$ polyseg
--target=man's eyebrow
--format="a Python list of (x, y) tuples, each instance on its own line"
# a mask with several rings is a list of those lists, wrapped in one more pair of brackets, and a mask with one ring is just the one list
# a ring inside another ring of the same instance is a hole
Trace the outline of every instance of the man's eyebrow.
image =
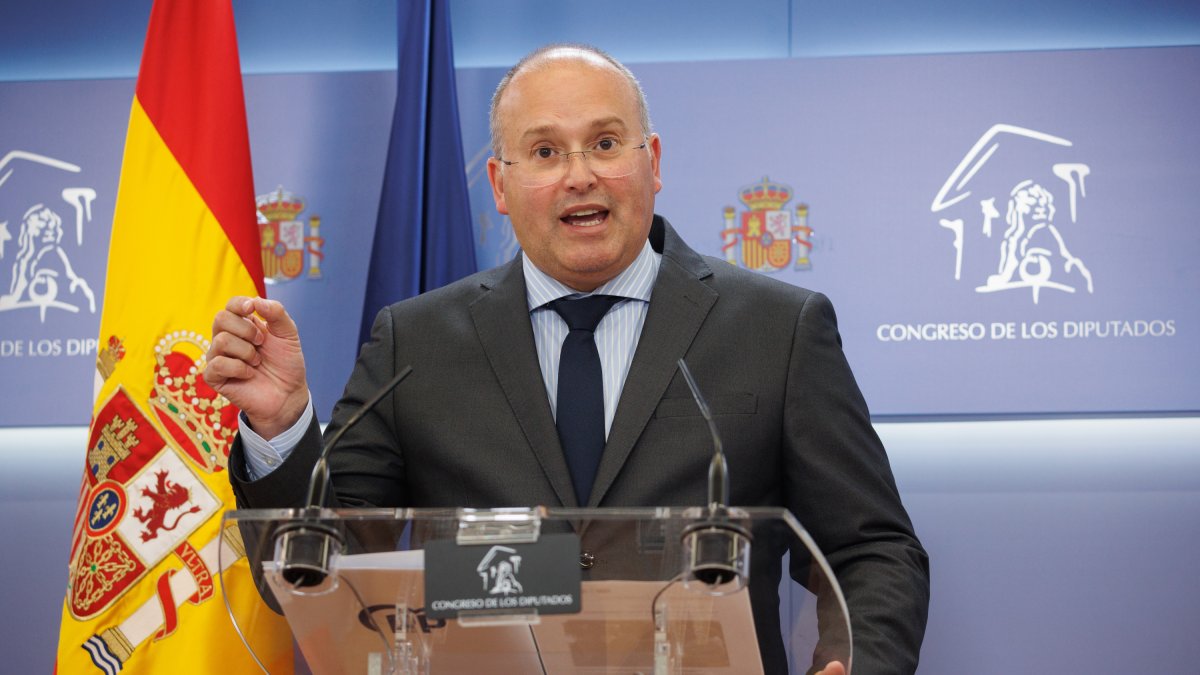
[[(528, 129), (522, 134), (521, 139), (523, 141), (530, 137), (552, 136), (560, 131), (561, 126), (553, 124), (543, 124)], [(592, 130), (608, 127), (620, 126), (623, 130), (626, 126), (623, 118), (615, 115), (596, 119), (589, 124)]]
[(558, 128), (556, 125), (546, 124), (527, 129), (521, 136), (522, 141), (530, 137), (538, 137), (554, 135)]
[(605, 127), (618, 126), (623, 128), (626, 126), (624, 120), (618, 116), (608, 116), (610, 117), (601, 118), (592, 122), (590, 126), (594, 129)]

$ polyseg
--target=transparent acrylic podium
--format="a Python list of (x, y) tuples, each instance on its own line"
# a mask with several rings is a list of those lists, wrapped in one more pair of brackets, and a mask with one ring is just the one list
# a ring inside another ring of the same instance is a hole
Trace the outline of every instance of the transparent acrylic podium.
[[(637, 673), (664, 675), (691, 673), (811, 673), (836, 660), (851, 672), (851, 632), (844, 598), (824, 558), (795, 518), (782, 508), (731, 508), (717, 519), (701, 508), (587, 509), (548, 508), (477, 511), (465, 509), (339, 510), (242, 510), (226, 512), (224, 525), (240, 535), (253, 576), (221, 572), (226, 597), (257, 593), (263, 602), (232, 605), (230, 615), (250, 650), (256, 652), (252, 626), (263, 611), (283, 611), (311, 672), (380, 674), (505, 673)], [(713, 572), (704, 563), (715, 555), (730, 564)]]

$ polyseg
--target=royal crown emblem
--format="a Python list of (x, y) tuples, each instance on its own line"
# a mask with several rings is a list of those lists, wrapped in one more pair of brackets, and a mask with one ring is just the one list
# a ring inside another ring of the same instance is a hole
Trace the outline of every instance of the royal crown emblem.
[(303, 199), (288, 192), (280, 185), (275, 191), (256, 197), (261, 244), (261, 254), (266, 284), (274, 284), (297, 279), (305, 270), (305, 253), (308, 258), (307, 279), (320, 279), (324, 240), (320, 235), (321, 218), (312, 215), (306, 223), (299, 218), (306, 205)]
[[(210, 341), (192, 331), (176, 331), (162, 338), (154, 348), (156, 363), (155, 380), (150, 404), (157, 417), (179, 448), (202, 468), (210, 472), (225, 470), (237, 427), (238, 409), (205, 382), (202, 373)], [(192, 352), (193, 356), (181, 350)]]
[(772, 273), (791, 267), (796, 270), (811, 270), (812, 230), (808, 225), (808, 205), (800, 202), (792, 212), (784, 208), (793, 196), (792, 188), (764, 177), (760, 182), (742, 187), (739, 191), (739, 200), (750, 209), (742, 212), (739, 220), (736, 209), (731, 206), (724, 207), (724, 227), (721, 233), (723, 242), (722, 249), (728, 262), (756, 271)]

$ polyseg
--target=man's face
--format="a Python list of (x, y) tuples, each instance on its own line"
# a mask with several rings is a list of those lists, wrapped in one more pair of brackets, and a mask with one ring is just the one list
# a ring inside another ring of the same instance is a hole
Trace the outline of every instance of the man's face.
[[(652, 134), (645, 149), (624, 151), (636, 154), (633, 173), (619, 178), (603, 178), (592, 172), (589, 162), (578, 155), (570, 156), (564, 178), (547, 186), (534, 188), (522, 186), (515, 166), (504, 167), (495, 157), (489, 160), (488, 171), (498, 212), (510, 216), (520, 246), (539, 269), (572, 288), (587, 292), (616, 276), (633, 262), (645, 244), (653, 217), (654, 196), (661, 188), (659, 165), (661, 146), (658, 136)], [(519, 74), (510, 83), (498, 106), (504, 159), (523, 161), (535, 145), (546, 144), (567, 152), (590, 148), (600, 137), (616, 135), (628, 140), (628, 147), (641, 144), (643, 136), (636, 96), (631, 84), (609, 64), (576, 58), (556, 58)]]

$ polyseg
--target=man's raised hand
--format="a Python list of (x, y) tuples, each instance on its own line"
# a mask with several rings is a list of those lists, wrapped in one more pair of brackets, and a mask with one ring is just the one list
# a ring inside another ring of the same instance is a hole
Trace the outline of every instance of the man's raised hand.
[(305, 365), (296, 325), (280, 302), (265, 299), (236, 296), (215, 317), (204, 377), (206, 382), (244, 412), (255, 432), (268, 440), (295, 424), (308, 404), (309, 394), (306, 382)]

